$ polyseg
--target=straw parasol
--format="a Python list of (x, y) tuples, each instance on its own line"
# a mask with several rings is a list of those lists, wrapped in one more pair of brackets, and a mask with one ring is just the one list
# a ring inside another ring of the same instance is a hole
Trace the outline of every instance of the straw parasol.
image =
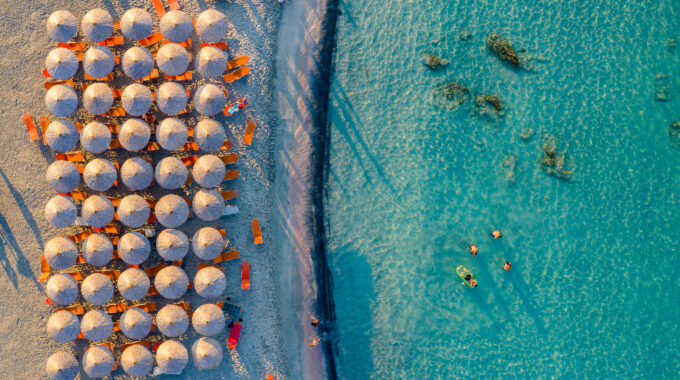
[(194, 135), (194, 140), (198, 145), (201, 150), (208, 152), (214, 152), (220, 149), (224, 143), (226, 138), (226, 134), (224, 129), (220, 123), (212, 119), (202, 119), (196, 124)]
[(78, 103), (78, 97), (72, 88), (59, 84), (51, 87), (47, 92), (45, 98), (45, 103), (51, 113), (58, 117), (66, 117), (71, 115), (77, 109)]
[(143, 271), (137, 268), (130, 268), (121, 273), (121, 274), (117, 280), (117, 285), (119, 293), (126, 299), (131, 301), (135, 301), (145, 297), (150, 287), (150, 281), (147, 274)]
[(79, 374), (79, 364), (73, 353), (62, 351), (58, 351), (49, 357), (46, 363), (46, 372), (50, 380), (73, 380)]
[(95, 121), (94, 121), (87, 124), (82, 130), (80, 140), (84, 149), (90, 153), (97, 154), (104, 152), (109, 148), (111, 141), (111, 133), (109, 129), (105, 124)]
[(83, 317), (81, 323), (81, 330), (86, 339), (93, 342), (101, 341), (106, 339), (113, 333), (113, 322), (109, 314), (102, 310), (97, 309), (88, 311)]
[(108, 302), (112, 298), (114, 290), (111, 281), (106, 275), (99, 273), (93, 273), (86, 277), (81, 284), (81, 293), (87, 302), (97, 305), (102, 305)]
[(196, 30), (198, 34), (203, 42), (211, 43), (223, 41), (225, 37), (227, 29), (227, 22), (224, 14), (214, 9), (209, 9), (200, 13), (196, 22)]
[(183, 86), (174, 82), (166, 82), (159, 86), (156, 99), (159, 110), (169, 115), (175, 115), (181, 112), (186, 107), (188, 98), (187, 94)]
[(150, 163), (139, 157), (133, 157), (125, 161), (121, 167), (120, 174), (122, 180), (125, 185), (132, 190), (142, 190), (147, 188), (153, 180), (153, 169)]
[(82, 360), (82, 366), (87, 375), (94, 378), (100, 378), (108, 376), (112, 372), (115, 365), (115, 360), (113, 355), (109, 349), (105, 346), (99, 345), (89, 346), (84, 353)]
[(46, 285), (46, 293), (49, 299), (58, 305), (68, 305), (75, 301), (78, 295), (78, 285), (74, 278), (70, 275), (61, 273), (55, 273), (48, 281)]
[(117, 172), (115, 166), (108, 160), (99, 158), (95, 158), (86, 164), (83, 174), (84, 181), (89, 188), (96, 191), (105, 191), (112, 187), (117, 178)]
[(162, 197), (157, 203), (155, 209), (155, 216), (162, 225), (168, 228), (177, 228), (186, 222), (189, 214), (189, 208), (186, 201), (180, 196), (173, 194), (169, 194)]
[(163, 148), (167, 150), (176, 150), (182, 147), (186, 143), (188, 136), (188, 130), (184, 122), (176, 118), (165, 118), (159, 125), (156, 135), (156, 139)]
[[(136, 194), (131, 194), (124, 197), (120, 202), (117, 209), (117, 214), (121, 223), (128, 227), (134, 228), (138, 228), (144, 225), (148, 221), (150, 214), (150, 210), (148, 202), (143, 198)], [(129, 262), (123, 259), (130, 264), (140, 264)]]
[(218, 256), (223, 251), (225, 243), (223, 236), (218, 230), (212, 227), (203, 227), (194, 233), (192, 240), (192, 248), (197, 257), (203, 260), (211, 260)]
[(160, 294), (167, 299), (176, 299), (182, 297), (187, 290), (189, 283), (188, 275), (182, 269), (174, 265), (172, 266), (168, 266), (160, 270), (154, 278), (154, 285)]
[(220, 333), (224, 329), (225, 323), (225, 317), (220, 307), (214, 304), (203, 304), (194, 311), (192, 318), (192, 324), (194, 328), (199, 334), (207, 336), (213, 336)]
[(115, 62), (114, 56), (110, 49), (97, 45), (93, 45), (85, 52), (83, 60), (83, 68), (87, 74), (95, 78), (103, 78), (110, 74), (114, 68)]
[[(147, 238), (139, 232), (128, 232), (121, 237), (118, 244), (118, 252), (121, 259), (128, 264), (133, 265), (138, 265), (145, 261), (149, 256), (151, 247)], [(125, 198), (132, 196), (138, 196), (136, 195), (130, 195)]]
[(105, 226), (112, 221), (114, 214), (114, 207), (111, 201), (106, 197), (95, 195), (91, 195), (85, 200), (81, 209), (81, 215), (83, 220), (92, 227), (101, 228)]
[(198, 271), (195, 277), (194, 284), (195, 290), (201, 297), (208, 298), (220, 297), (224, 292), (226, 288), (226, 278), (224, 272), (216, 267), (208, 266)]
[(140, 119), (134, 118), (130, 118), (123, 123), (118, 134), (119, 141), (124, 148), (129, 151), (137, 151), (146, 147), (149, 141), (151, 133), (150, 128), (146, 122)]
[(50, 51), (47, 56), (45, 63), (48, 73), (54, 78), (60, 80), (68, 79), (75, 75), (79, 66), (79, 62), (75, 54), (70, 49), (58, 47)]
[(168, 12), (161, 18), (160, 27), (161, 32), (166, 39), (172, 42), (182, 42), (190, 38), (193, 32), (193, 21), (186, 13), (179, 10), (173, 10)]
[(197, 368), (204, 370), (214, 369), (219, 366), (223, 358), (223, 349), (218, 341), (209, 337), (201, 337), (193, 344), (191, 350), (194, 363)]
[(47, 220), (53, 227), (60, 228), (64, 228), (70, 226), (75, 220), (77, 216), (77, 208), (74, 202), (69, 198), (62, 196), (54, 196), (47, 202), (45, 209), (45, 215)]
[(47, 333), (51, 338), (60, 343), (66, 343), (74, 340), (80, 334), (80, 322), (75, 314), (69, 311), (61, 310), (53, 313), (48, 320), (47, 325)]
[(200, 185), (207, 188), (217, 187), (223, 182), (226, 172), (225, 164), (220, 158), (214, 155), (204, 155), (199, 158), (194, 165), (192, 171), (192, 175), (194, 179)]
[(196, 68), (201, 75), (205, 78), (216, 78), (221, 76), (227, 68), (227, 57), (225, 53), (218, 48), (211, 46), (207, 46), (200, 50), (196, 63)]
[(187, 312), (177, 305), (169, 304), (159, 310), (156, 316), (156, 324), (160, 332), (166, 336), (171, 337), (178, 337), (186, 331), (189, 325), (189, 318)]
[(108, 38), (113, 33), (113, 17), (105, 10), (98, 7), (87, 12), (83, 18), (81, 24), (81, 30), (87, 38), (95, 42), (99, 42)]
[(121, 364), (125, 372), (129, 375), (135, 377), (145, 377), (150, 374), (153, 368), (154, 361), (152, 353), (147, 348), (140, 344), (135, 344), (125, 349), (121, 356)]
[(169, 43), (163, 46), (157, 51), (156, 60), (157, 64), (161, 72), (171, 76), (175, 76), (183, 74), (187, 70), (190, 59), (187, 50), (178, 44), (173, 43)]
[(156, 180), (160, 186), (166, 189), (177, 189), (184, 185), (188, 177), (188, 170), (183, 162), (176, 157), (169, 156), (163, 159), (156, 165), (155, 176)]
[(78, 249), (75, 243), (71, 240), (67, 238), (59, 236), (51, 239), (46, 244), (44, 250), (44, 256), (51, 268), (58, 270), (66, 269), (75, 263), (78, 256)]
[(156, 355), (156, 360), (160, 369), (166, 374), (180, 374), (188, 363), (188, 351), (182, 344), (175, 340), (169, 340), (162, 343), (158, 348)]
[(121, 96), (121, 103), (128, 114), (135, 116), (140, 116), (149, 111), (153, 103), (152, 93), (147, 86), (136, 83), (126, 87)]
[(225, 206), (224, 199), (220, 193), (215, 190), (202, 189), (195, 194), (192, 203), (194, 212), (201, 220), (208, 221), (213, 221), (219, 219), (223, 214)]
[(151, 330), (152, 326), (152, 319), (148, 312), (140, 308), (131, 307), (122, 314), (119, 321), (120, 328), (125, 336), (131, 339), (141, 339), (147, 336)]
[(154, 60), (153, 55), (145, 48), (136, 46), (130, 48), (124, 53), (122, 61), (122, 67), (125, 74), (134, 79), (141, 79), (149, 75), (152, 71), (154, 67)]
[(205, 84), (200, 86), (196, 92), (193, 99), (194, 105), (199, 113), (206, 116), (211, 116), (220, 112), (224, 109), (226, 102), (226, 96), (224, 91), (214, 84)]
[(46, 179), (49, 185), (56, 191), (60, 193), (68, 193), (75, 189), (80, 184), (80, 175), (74, 163), (62, 160), (57, 160), (48, 167), (46, 174)]
[(104, 83), (94, 83), (87, 87), (83, 94), (83, 105), (88, 111), (94, 115), (102, 115), (109, 111), (113, 103), (113, 93), (110, 87)]
[(102, 234), (94, 233), (87, 237), (82, 246), (82, 254), (85, 260), (90, 264), (94, 266), (103, 266), (109, 263), (112, 259), (114, 250), (113, 245), (110, 239)]
[(161, 257), (165, 260), (170, 261), (176, 261), (184, 258), (189, 249), (189, 240), (183, 232), (173, 229), (164, 229), (158, 236), (156, 240), (156, 249)]
[(131, 8), (125, 12), (121, 18), (120, 23), (121, 32), (130, 40), (140, 40), (150, 35), (153, 25), (153, 21), (151, 15), (143, 9), (139, 8)]
[(47, 34), (56, 42), (66, 42), (73, 38), (77, 31), (77, 19), (73, 14), (65, 10), (57, 10), (50, 15), (47, 22)]
[(60, 152), (65, 152), (73, 148), (77, 145), (79, 137), (79, 133), (75, 124), (69, 120), (54, 120), (49, 124), (44, 136), (47, 143), (53, 150)]

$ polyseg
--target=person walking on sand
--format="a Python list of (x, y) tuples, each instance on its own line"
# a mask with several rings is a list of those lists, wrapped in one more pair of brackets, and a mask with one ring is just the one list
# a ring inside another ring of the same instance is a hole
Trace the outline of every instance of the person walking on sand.
[(320, 337), (317, 337), (313, 338), (311, 343), (310, 344), (311, 348), (312, 347), (318, 346), (316, 345), (323, 339)]
[(503, 268), (507, 271), (509, 271), (511, 267), (511, 262), (507, 261), (506, 261), (504, 266)]
[(495, 238), (493, 239), (498, 239), (502, 237), (502, 235), (500, 231), (499, 230), (495, 230), (489, 234)]
[(478, 249), (476, 245), (474, 244), (473, 244), (469, 246), (469, 250), (471, 254), (472, 257), (475, 257), (478, 252)]

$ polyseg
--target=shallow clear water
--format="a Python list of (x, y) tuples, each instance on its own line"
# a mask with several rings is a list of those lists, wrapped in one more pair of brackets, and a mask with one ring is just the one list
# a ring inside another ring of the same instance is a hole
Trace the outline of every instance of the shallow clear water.
[[(680, 41), (680, 1), (651, 1), (488, 1), (345, 0), (341, 2), (330, 102), (330, 154), (325, 202), (328, 256), (333, 277), (338, 334), (338, 370), (341, 378), (393, 378), (514, 377), (639, 378), (650, 374), (667, 378), (680, 374), (680, 228), (680, 150), (671, 144), (667, 127), (680, 119), (680, 52), (666, 49), (669, 37)], [(470, 99), (457, 110), (441, 109), (446, 102), (432, 93), (435, 86), (454, 80), (469, 87), (473, 97), (479, 93), (499, 95), (505, 105), (505, 117), (496, 122), (476, 113)], [(485, 46), (486, 36), (495, 31), (508, 38), (516, 49), (525, 49), (535, 71), (516, 70), (498, 60)], [(547, 175), (539, 166), (544, 140), (552, 135), (573, 174), (570, 182)], [(422, 65), (421, 55), (430, 52), (451, 60), (449, 67), (433, 73)], [(459, 264), (468, 267), (480, 282), (477, 289), (464, 288), (454, 270)], [(654, 101), (656, 74), (667, 74), (670, 101)], [(476, 242), (481, 253), (471, 259), (467, 246)], [(495, 241), (487, 234), (498, 227), (505, 237)], [(465, 42), (457, 37), (466, 28), (473, 36)], [(519, 136), (528, 127), (535, 131), (527, 141)], [(506, 259), (513, 263), (510, 273), (501, 269)]]

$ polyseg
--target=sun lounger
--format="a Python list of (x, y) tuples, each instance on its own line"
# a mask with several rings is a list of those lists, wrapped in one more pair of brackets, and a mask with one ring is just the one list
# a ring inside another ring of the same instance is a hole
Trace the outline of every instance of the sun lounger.
[(73, 153), (67, 153), (57, 154), (56, 159), (59, 160), (63, 160), (72, 162), (85, 161), (85, 158), (83, 154), (79, 152), (75, 152)]
[(224, 272), (224, 268), (220, 266), (208, 264), (206, 263), (199, 263), (197, 267), (197, 270), (200, 270), (205, 268), (210, 267), (216, 268)]
[(83, 241), (90, 235), (92, 234), (92, 230), (87, 230), (76, 234), (74, 235), (68, 236), (66, 237), (76, 243)]
[(87, 193), (78, 190), (74, 190), (69, 193), (67, 193), (67, 196), (71, 197), (72, 199), (77, 200), (84, 201), (87, 197)]
[(23, 120), (27, 129), (29, 136), (30, 141), (34, 141), (38, 139), (38, 132), (34, 124), (32, 117), (28, 114), (27, 113), (22, 116)]
[(227, 83), (231, 83), (246, 76), (250, 74), (251, 70), (249, 66), (243, 66), (232, 72), (224, 75), (223, 78)]
[(231, 141), (227, 140), (219, 149), (220, 150), (228, 150), (232, 148), (233, 144)]
[(225, 71), (228, 71), (236, 68), (237, 67), (242, 66), (248, 63), (249, 61), (249, 57), (247, 56), (240, 56), (238, 57), (228, 61)]
[(202, 48), (207, 47), (214, 47), (219, 48), (219, 49), (224, 51), (228, 49), (228, 46), (226, 42), (208, 43), (203, 42), (201, 45)]
[(124, 344), (121, 347), (121, 352), (125, 351), (128, 348), (134, 345), (141, 345), (148, 349), (152, 346), (151, 345), (148, 341), (142, 340), (140, 341), (135, 341)]
[(113, 36), (97, 43), (98, 45), (108, 47), (122, 45), (124, 42), (124, 37), (120, 36)]
[(255, 119), (249, 117), (247, 121), (246, 131), (244, 137), (243, 141), (245, 145), (250, 145), (252, 142), (254, 134), (254, 131), (257, 124)]
[(163, 40), (163, 34), (159, 32), (158, 33), (152, 34), (138, 41), (139, 44), (143, 46), (147, 46), (161, 41)]
[(157, 69), (153, 69), (150, 74), (143, 78), (139, 79), (136, 80), (139, 81), (147, 81), (153, 79), (155, 79), (159, 77), (159, 73)]
[(100, 78), (96, 78), (91, 76), (86, 73), (84, 73), (84, 78), (85, 80), (96, 81), (110, 81), (114, 79), (114, 75), (113, 72), (111, 73), (105, 77)]
[(84, 170), (84, 166), (82, 165), (80, 165), (76, 164), (76, 167), (79, 173), (82, 174), (83, 174)]
[(98, 270), (100, 271), (95, 271), (92, 273), (97, 273), (105, 275), (107, 277), (112, 280), (116, 280), (120, 276), (120, 272), (117, 270)]
[(198, 157), (194, 155), (193, 156), (189, 156), (187, 157), (181, 158), (182, 162), (187, 166), (193, 165), (196, 161), (197, 161)]
[(251, 223), (251, 226), (254, 238), (254, 243), (257, 244), (262, 244), (263, 240), (261, 233), (260, 224), (258, 220), (257, 219), (253, 219)]
[(152, 0), (152, 2), (157, 13), (159, 18), (162, 18), (165, 14), (166, 13), (163, 5), (161, 1), (162, 0)]
[(221, 193), (222, 196), (225, 201), (229, 200), (232, 200), (238, 197), (239, 194), (238, 191), (234, 190), (228, 190), (230, 191), (222, 192)]
[(125, 111), (122, 107), (117, 107), (115, 108), (111, 108), (108, 112), (103, 115), (106, 116), (113, 116), (122, 117), (126, 116), (126, 112)]
[(41, 273), (38, 280), (40, 282), (46, 282), (50, 275), (50, 269), (49, 264), (46, 259), (44, 255), (42, 255), (40, 259), (41, 269)]
[(57, 46), (59, 47), (66, 48), (73, 51), (79, 51), (86, 50), (87, 48), (87, 44), (83, 42), (68, 42), (66, 43), (58, 43)]
[(112, 91), (114, 99), (120, 99), (122, 95), (123, 90), (117, 89), (113, 89)]
[(148, 303), (136, 305), (133, 305), (130, 307), (139, 308), (146, 311), (150, 313), (154, 312), (157, 310), (157, 306), (155, 303), (151, 302)]
[(48, 118), (45, 116), (40, 116), (39, 121), (39, 123), (43, 138), (43, 142), (46, 146), (47, 145), (46, 136), (46, 132), (48, 127), (50, 123)]
[(62, 308), (58, 308), (54, 310), (54, 312), (61, 311), (63, 310), (68, 311), (76, 315), (83, 315), (85, 312), (85, 310), (83, 306), (80, 306), (79, 305), (75, 306)]
[[(192, 41), (191, 39), (187, 39), (187, 40), (177, 43), (175, 43), (183, 47), (188, 48), (192, 46)], [(166, 39), (165, 38), (162, 42), (162, 45), (168, 44), (173, 42)]]
[(164, 73), (165, 78), (169, 80), (180, 81), (188, 81), (192, 80), (192, 72), (190, 71), (186, 71), (186, 72), (178, 76), (173, 76), (165, 75)]
[(230, 332), (227, 343), (227, 346), (230, 350), (235, 348), (238, 342), (241, 330), (241, 323), (239, 322), (235, 322)]
[(43, 69), (42, 71), (42, 75), (47, 78), (52, 78), (47, 69)]
[(85, 277), (82, 272), (78, 271), (74, 271), (76, 272), (64, 272), (64, 274), (66, 274), (71, 275), (74, 279), (76, 281), (82, 281)]
[(160, 147), (158, 143), (156, 142), (149, 142), (145, 148), (146, 151), (156, 151), (160, 150)]
[(57, 85), (64, 85), (69, 87), (73, 87), (74, 86), (74, 82), (70, 79), (66, 80), (54, 81), (45, 82), (44, 84), (44, 89), (48, 90), (54, 86)]
[(109, 144), (109, 149), (117, 149), (122, 148), (122, 146), (119, 141), (118, 139), (112, 139), (110, 145)]
[(194, 142), (189, 142), (187, 143), (178, 149), (178, 150), (185, 151), (197, 151), (199, 150), (199, 146)]
[(154, 287), (156, 286), (151, 285), (149, 288), (149, 289), (146, 294), (146, 296), (151, 296), (158, 295), (160, 294), (156, 288)]
[(233, 164), (237, 162), (238, 160), (238, 154), (234, 153), (232, 153), (225, 156), (220, 157), (224, 164)]
[(106, 309), (107, 313), (112, 314), (117, 313), (121, 313), (128, 309), (128, 305), (127, 305), (123, 303), (117, 303), (119, 304), (106, 305)]
[(237, 178), (239, 175), (240, 174), (238, 170), (230, 170), (232, 171), (227, 171), (224, 178), (225, 182), (227, 180), (231, 180)]
[(242, 274), (241, 285), (242, 289), (246, 290), (250, 288), (250, 264), (247, 262), (243, 262), (241, 268), (241, 276)]
[(113, 26), (114, 30), (116, 30), (120, 29), (120, 21), (118, 20), (114, 20), (113, 22)]
[(213, 263), (217, 264), (226, 261), (228, 261), (236, 259), (240, 257), (240, 255), (239, 251), (233, 250), (232, 251), (224, 252), (222, 253), (214, 259), (213, 258)]
[(276, 379), (273, 375), (269, 374), (267, 375), (265, 380), (276, 380)]
[(174, 303), (174, 305), (178, 306), (186, 311), (190, 311), (191, 310), (191, 306), (189, 302), (185, 301), (180, 301), (182, 302)]
[(145, 273), (150, 277), (154, 276), (162, 269), (168, 266), (168, 264), (162, 263), (151, 268), (145, 269), (144, 270)]
[(177, 0), (168, 0), (169, 5), (172, 10), (179, 10), (180, 8), (180, 6)]

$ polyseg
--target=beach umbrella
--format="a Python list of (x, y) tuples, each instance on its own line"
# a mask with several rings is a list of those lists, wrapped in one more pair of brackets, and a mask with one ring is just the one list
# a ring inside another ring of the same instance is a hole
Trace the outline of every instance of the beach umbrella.
[(70, 226), (75, 220), (77, 216), (77, 208), (74, 202), (69, 198), (62, 196), (54, 196), (47, 202), (45, 209), (45, 215), (47, 220), (53, 227), (60, 228), (64, 228)]
[(121, 18), (120, 23), (121, 32), (130, 40), (140, 40), (150, 35), (153, 25), (153, 21), (151, 15), (143, 9), (139, 8), (131, 8), (125, 12)]
[(139, 232), (128, 232), (121, 237), (118, 244), (118, 252), (121, 259), (128, 264), (132, 265), (136, 265), (140, 264), (146, 260), (150, 253), (150, 244), (147, 238)]
[(194, 105), (199, 113), (206, 116), (211, 116), (220, 112), (224, 109), (226, 102), (226, 96), (224, 90), (213, 84), (205, 84), (200, 86), (196, 92), (193, 99)]
[(188, 177), (188, 170), (183, 162), (176, 157), (171, 156), (163, 159), (156, 165), (155, 176), (156, 180), (160, 186), (166, 189), (177, 189), (184, 185)]
[(197, 308), (192, 315), (192, 324), (194, 328), (199, 334), (207, 336), (213, 336), (220, 333), (224, 329), (225, 323), (225, 316), (220, 307), (215, 304), (204, 304)]
[(188, 275), (182, 269), (174, 265), (172, 266), (168, 266), (160, 270), (154, 278), (154, 285), (160, 294), (167, 299), (176, 299), (181, 297), (186, 293), (189, 283)]
[(115, 64), (115, 59), (113, 54), (110, 49), (99, 45), (93, 45), (85, 52), (83, 60), (83, 66), (85, 73), (95, 78), (101, 78), (105, 77), (111, 73)]
[(86, 238), (82, 245), (82, 254), (84, 259), (90, 264), (94, 266), (103, 266), (109, 263), (113, 256), (114, 249), (111, 240), (107, 237), (98, 233), (94, 233)]
[(63, 306), (68, 305), (75, 301), (79, 293), (77, 281), (70, 275), (61, 273), (57, 273), (51, 276), (46, 285), (46, 293), (48, 298), (58, 305), (62, 305)]
[(99, 8), (95, 8), (86, 13), (82, 20), (81, 29), (85, 36), (89, 39), (95, 42), (99, 42), (108, 38), (113, 33), (113, 18), (106, 10)]
[(153, 55), (145, 48), (136, 46), (130, 48), (124, 53), (122, 61), (122, 67), (125, 74), (134, 79), (141, 79), (149, 75), (152, 71), (154, 67), (154, 60)]
[(66, 42), (73, 38), (77, 31), (77, 19), (73, 14), (65, 10), (57, 10), (50, 15), (47, 22), (47, 34), (56, 42)]
[(97, 305), (104, 305), (112, 298), (114, 290), (110, 279), (106, 275), (99, 273), (93, 273), (86, 277), (81, 284), (81, 293), (87, 302)]
[(70, 49), (58, 47), (50, 51), (47, 56), (45, 63), (48, 72), (54, 79), (63, 80), (71, 78), (78, 71), (79, 62), (75, 54)]
[(121, 356), (121, 364), (125, 372), (129, 375), (135, 377), (145, 377), (151, 373), (154, 363), (153, 355), (147, 348), (140, 344), (135, 344), (125, 349)]
[(213, 9), (209, 9), (200, 13), (196, 22), (196, 30), (198, 34), (203, 42), (211, 43), (223, 41), (225, 37), (227, 29), (227, 24), (226, 17), (223, 13)]
[(177, 305), (169, 304), (159, 310), (156, 316), (156, 324), (160, 332), (166, 336), (171, 337), (178, 337), (186, 331), (189, 325), (189, 318), (187, 312)]
[(89, 188), (96, 191), (105, 191), (112, 187), (117, 179), (117, 172), (115, 166), (108, 160), (99, 158), (95, 158), (86, 165), (83, 172), (83, 177), (84, 181)]
[(201, 337), (193, 344), (191, 350), (194, 363), (197, 368), (204, 370), (214, 369), (219, 366), (223, 358), (223, 349), (218, 341), (209, 337)]
[[(117, 214), (121, 223), (128, 227), (134, 228), (138, 228), (144, 225), (148, 221), (150, 213), (150, 208), (148, 202), (140, 196), (136, 194), (131, 194), (124, 197), (120, 202), (117, 209)], [(123, 259), (130, 264), (140, 264), (129, 262)]]
[(80, 322), (75, 314), (69, 311), (61, 310), (53, 313), (48, 320), (47, 325), (47, 333), (51, 338), (60, 343), (66, 343), (74, 340), (80, 334)]
[(130, 118), (123, 123), (118, 134), (119, 141), (124, 148), (129, 151), (137, 151), (146, 147), (149, 141), (151, 133), (149, 125), (143, 120), (135, 118)]
[(204, 187), (210, 188), (219, 186), (223, 182), (226, 172), (225, 164), (219, 157), (212, 155), (203, 155), (195, 163), (192, 170), (192, 175), (195, 181), (200, 185)]
[(201, 297), (208, 298), (220, 297), (224, 292), (226, 288), (226, 278), (224, 272), (216, 267), (208, 266), (198, 271), (195, 277), (194, 283), (194, 287), (196, 291)]
[(169, 115), (175, 115), (183, 111), (187, 104), (188, 96), (183, 86), (174, 82), (166, 82), (158, 87), (156, 100), (159, 110)]
[(75, 189), (80, 184), (80, 174), (78, 171), (76, 166), (71, 162), (61, 160), (57, 160), (48, 167), (46, 174), (46, 179), (49, 185), (56, 191), (60, 193), (68, 193)]
[(187, 70), (190, 59), (187, 50), (178, 44), (173, 43), (169, 43), (162, 46), (158, 51), (156, 57), (156, 61), (161, 72), (171, 76), (175, 76), (183, 74)]
[(152, 319), (148, 312), (140, 308), (131, 307), (122, 314), (119, 321), (119, 325), (121, 330), (125, 336), (131, 339), (141, 339), (147, 336), (151, 330), (152, 326)]
[(156, 135), (156, 139), (163, 148), (167, 150), (177, 150), (183, 146), (186, 142), (188, 137), (188, 130), (184, 122), (176, 118), (166, 118), (159, 124)]
[(212, 46), (208, 46), (201, 49), (195, 63), (197, 71), (205, 78), (216, 78), (222, 76), (227, 67), (227, 55), (220, 49)]
[(159, 254), (164, 260), (171, 261), (176, 261), (184, 258), (189, 249), (189, 240), (183, 232), (173, 229), (165, 229), (157, 236), (156, 243), (156, 248)]
[(126, 87), (122, 93), (121, 98), (121, 103), (128, 114), (135, 116), (141, 116), (148, 112), (153, 103), (152, 93), (147, 86), (136, 83)]
[(106, 339), (113, 333), (113, 322), (109, 314), (102, 310), (97, 309), (88, 311), (83, 317), (81, 323), (81, 330), (86, 339), (93, 342), (101, 341)]
[(139, 157), (132, 157), (125, 161), (121, 167), (120, 174), (122, 180), (125, 185), (132, 190), (142, 190), (147, 188), (153, 180), (153, 170), (152, 165), (145, 160)]
[(113, 355), (109, 349), (105, 346), (99, 345), (89, 346), (84, 353), (82, 360), (82, 366), (87, 375), (94, 378), (100, 378), (108, 376), (113, 371), (115, 364), (115, 360)]
[(50, 380), (73, 380), (79, 374), (79, 364), (73, 353), (62, 351), (58, 351), (49, 357), (46, 363), (46, 372)]
[(66, 117), (71, 115), (77, 109), (78, 103), (78, 97), (72, 88), (61, 84), (51, 87), (47, 92), (45, 98), (45, 103), (51, 113), (56, 116), (61, 117)]
[(193, 211), (201, 220), (208, 221), (213, 221), (219, 219), (223, 214), (225, 206), (224, 199), (219, 191), (214, 190), (202, 189), (195, 194), (192, 203)]
[(192, 240), (192, 248), (197, 257), (203, 260), (211, 260), (217, 257), (224, 250), (225, 242), (221, 232), (212, 227), (203, 227), (194, 233)]
[(78, 256), (78, 249), (75, 243), (71, 240), (67, 238), (59, 236), (51, 239), (45, 244), (44, 252), (44, 256), (51, 268), (58, 270), (66, 269), (75, 263)]
[(194, 133), (194, 140), (198, 145), (201, 150), (208, 152), (214, 152), (220, 149), (224, 144), (226, 137), (225, 131), (222, 125), (218, 122), (212, 119), (202, 119), (196, 125)]
[(102, 115), (109, 111), (113, 103), (113, 93), (110, 87), (104, 83), (94, 83), (87, 87), (83, 94), (83, 104), (87, 111), (95, 115)]
[(168, 228), (176, 228), (185, 223), (189, 215), (189, 208), (187, 202), (180, 196), (173, 194), (169, 194), (162, 197), (157, 203), (155, 209), (155, 216), (162, 225)]
[(53, 121), (49, 124), (44, 137), (48, 145), (54, 150), (60, 152), (65, 152), (75, 147), (77, 144), (79, 137), (78, 129), (72, 121), (63, 119), (58, 119)]
[(168, 12), (161, 18), (160, 25), (160, 29), (165, 39), (166, 39), (172, 42), (183, 42), (190, 38), (193, 32), (193, 21), (186, 13), (179, 10), (173, 10)]
[(167, 340), (158, 347), (156, 354), (156, 360), (160, 369), (161, 369), (164, 374), (180, 374), (188, 363), (188, 351), (182, 344), (175, 340)]
[(150, 281), (147, 274), (143, 271), (137, 268), (130, 268), (121, 273), (121, 274), (117, 280), (117, 285), (119, 293), (126, 299), (131, 301), (135, 301), (145, 297), (150, 287)]
[(106, 197), (95, 195), (91, 195), (85, 200), (81, 209), (81, 215), (83, 220), (92, 227), (97, 228), (102, 228), (112, 221), (114, 214), (114, 207), (111, 201)]
[(109, 129), (105, 124), (95, 121), (94, 121), (87, 124), (82, 130), (80, 138), (81, 144), (85, 150), (91, 153), (96, 154), (102, 153), (109, 148), (111, 141), (111, 133)]

